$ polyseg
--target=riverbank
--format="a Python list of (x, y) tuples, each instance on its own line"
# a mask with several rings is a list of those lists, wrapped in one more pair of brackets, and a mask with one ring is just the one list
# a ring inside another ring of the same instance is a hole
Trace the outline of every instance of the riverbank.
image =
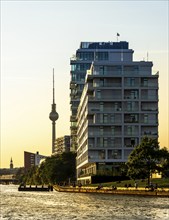
[(136, 189), (137, 188), (132, 187), (128, 188), (120, 187), (116, 189), (113, 189), (109, 187), (103, 187), (100, 189), (95, 188), (97, 187), (84, 187), (86, 186), (80, 187), (70, 187), (54, 185), (55, 186), (53, 186), (56, 191), (61, 192), (79, 193), (98, 193), (102, 194), (119, 195), (127, 195), (145, 196), (149, 196), (164, 197), (168, 197), (169, 199), (169, 188), (163, 189), (156, 189), (152, 191), (148, 189), (142, 188), (140, 187)]
[[(114, 186), (118, 188), (121, 187), (119, 188), (124, 188), (126, 186), (130, 186), (134, 187), (135, 186), (135, 182), (136, 182), (138, 187), (142, 189), (142, 188), (145, 189), (145, 188), (148, 184), (148, 180), (146, 179), (136, 179), (138, 180), (133, 181), (135, 180), (126, 180), (120, 181), (108, 182), (102, 183), (100, 184), (104, 187), (109, 187)], [(155, 178), (150, 180), (151, 184), (158, 187), (158, 189), (169, 189), (169, 178)], [(87, 186), (97, 187), (98, 186), (98, 182), (97, 184), (92, 184)]]

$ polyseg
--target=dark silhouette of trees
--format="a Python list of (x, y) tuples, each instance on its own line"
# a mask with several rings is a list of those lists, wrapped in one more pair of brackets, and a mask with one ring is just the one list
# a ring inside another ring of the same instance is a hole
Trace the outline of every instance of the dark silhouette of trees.
[(149, 186), (151, 174), (157, 172), (165, 173), (165, 169), (169, 169), (169, 153), (166, 148), (160, 149), (157, 139), (147, 138), (149, 137), (144, 137), (140, 145), (136, 146), (130, 155), (127, 163), (126, 164), (128, 169), (127, 174), (130, 178), (135, 179), (143, 179), (148, 178), (148, 184)]
[(71, 152), (65, 152), (63, 153), (58, 155), (54, 155), (50, 157), (46, 158), (46, 160), (38, 167), (33, 166), (25, 175), (23, 179), (25, 183), (33, 185), (44, 184), (55, 184), (61, 182), (68, 182), (70, 178), (71, 180), (75, 180), (76, 172), (76, 154)]

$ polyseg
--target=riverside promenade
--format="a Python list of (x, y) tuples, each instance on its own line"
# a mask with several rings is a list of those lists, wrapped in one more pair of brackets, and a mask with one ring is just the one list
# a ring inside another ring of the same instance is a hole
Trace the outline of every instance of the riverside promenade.
[(56, 191), (61, 192), (80, 193), (96, 193), (105, 194), (116, 195), (120, 195), (143, 196), (147, 196), (164, 197), (168, 197), (169, 199), (169, 188), (162, 189), (160, 188), (156, 189), (152, 191), (149, 189), (139, 187), (139, 188), (130, 187), (126, 189), (125, 187), (118, 187), (117, 189), (113, 189), (110, 187), (102, 187), (101, 189), (97, 189), (96, 187), (83, 186), (81, 187), (75, 186), (77, 187), (67, 186), (61, 186), (55, 185), (53, 186)]

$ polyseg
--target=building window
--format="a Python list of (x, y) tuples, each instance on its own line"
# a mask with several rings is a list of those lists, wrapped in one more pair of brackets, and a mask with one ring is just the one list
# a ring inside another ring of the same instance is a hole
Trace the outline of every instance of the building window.
[(132, 135), (132, 126), (127, 126), (127, 133), (128, 135)]
[(100, 147), (103, 147), (103, 138), (101, 136), (100, 141)]
[(111, 122), (114, 123), (115, 121), (115, 115), (113, 114), (111, 114)]
[(96, 87), (94, 88), (99, 87), (99, 83), (98, 79), (94, 79), (93, 82), (93, 87)]
[(112, 135), (115, 135), (115, 127), (113, 125), (111, 128)]
[(136, 90), (132, 90), (130, 94), (131, 95), (131, 99), (137, 99), (138, 97), (138, 91)]
[(105, 150), (99, 150), (98, 155), (99, 153), (98, 157), (99, 155), (99, 159), (105, 159)]
[(108, 60), (108, 52), (96, 52), (95, 55), (96, 56), (96, 60)]
[(131, 102), (127, 102), (127, 111), (131, 111), (132, 109), (132, 103)]
[(131, 86), (131, 87), (135, 85), (135, 78), (127, 78), (127, 86)]
[(103, 135), (104, 131), (103, 127), (100, 127), (100, 135)]
[(103, 111), (104, 107), (104, 104), (102, 103), (100, 103), (100, 111)]
[(99, 75), (104, 75), (104, 66), (100, 66), (99, 71)]
[(148, 115), (146, 114), (144, 114), (144, 123), (148, 123)]
[(103, 114), (100, 114), (100, 123), (103, 123)]
[(111, 144), (113, 148), (115, 144), (115, 139), (113, 138), (111, 138)]
[(75, 81), (76, 81), (76, 74), (74, 73), (72, 73), (72, 79), (70, 80)]
[(99, 90), (97, 90), (97, 99), (101, 99), (101, 91)]
[(130, 86), (134, 86), (135, 84), (135, 78), (130, 78)]
[(108, 159), (122, 159), (122, 150), (115, 149), (113, 150), (108, 150)]
[(94, 53), (92, 52), (80, 52), (82, 53), (78, 53), (77, 55), (80, 60), (93, 60), (94, 58)]
[(108, 142), (107, 138), (104, 138), (104, 141), (103, 146), (106, 147), (108, 146)]
[(108, 123), (108, 116), (109, 115), (105, 114), (104, 113), (103, 118), (104, 123)]
[(143, 86), (148, 86), (148, 79), (144, 78), (143, 81)]
[(76, 64), (72, 64), (71, 67), (71, 71), (75, 71), (76, 69)]
[(104, 79), (100, 79), (100, 87), (104, 87)]

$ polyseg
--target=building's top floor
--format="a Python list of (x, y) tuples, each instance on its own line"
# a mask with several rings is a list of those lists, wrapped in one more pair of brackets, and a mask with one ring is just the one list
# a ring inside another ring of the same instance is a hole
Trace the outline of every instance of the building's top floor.
[(124, 41), (120, 41), (122, 42), (81, 42), (80, 47), (76, 52), (76, 55), (73, 55), (72, 59), (71, 57), (71, 65), (73, 65), (77, 63), (78, 62), (93, 62), (91, 61), (96, 60), (119, 61), (132, 61), (133, 59), (133, 55), (134, 51), (133, 50), (128, 48), (128, 42)]
[(65, 135), (60, 137), (59, 137), (55, 140), (68, 139), (70, 138), (70, 135)]
[(128, 49), (128, 42), (124, 41), (119, 41), (121, 42), (81, 42), (80, 45), (80, 49)]

